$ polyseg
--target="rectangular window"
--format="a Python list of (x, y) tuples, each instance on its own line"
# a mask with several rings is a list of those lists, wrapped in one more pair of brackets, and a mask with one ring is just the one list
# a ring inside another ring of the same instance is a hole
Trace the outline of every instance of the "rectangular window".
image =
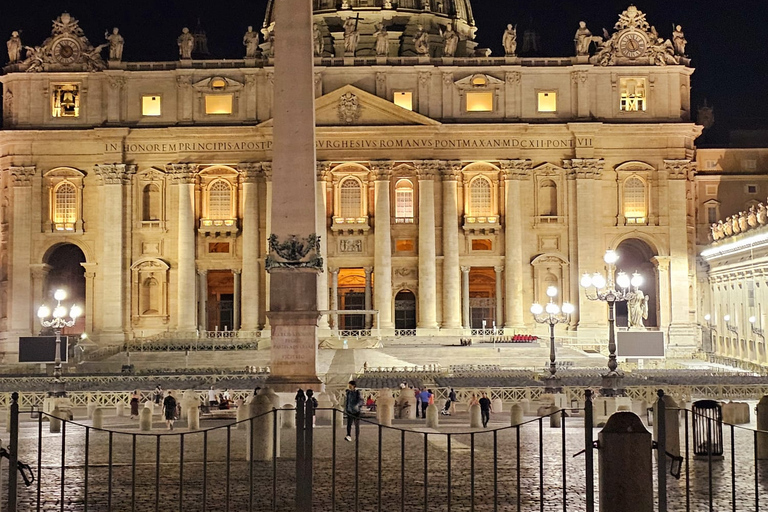
[(409, 110), (413, 110), (412, 91), (395, 91), (393, 94), (393, 100), (394, 104), (402, 108)]
[(707, 206), (707, 211), (708, 223), (711, 224), (718, 222), (717, 207), (713, 206), (709, 206), (708, 208)]
[(716, 196), (718, 187), (716, 184), (707, 184), (705, 187), (705, 194), (708, 196)]
[(746, 192), (749, 194), (757, 194), (757, 186), (755, 185), (747, 185), (746, 188)]
[(208, 243), (208, 253), (229, 253), (229, 242), (217, 242), (213, 243)]
[(56, 118), (69, 117), (79, 117), (80, 113), (80, 97), (78, 84), (56, 84), (52, 86), (52, 116)]
[(557, 112), (557, 93), (553, 91), (541, 91), (537, 93), (538, 105), (538, 112), (545, 113)]
[(620, 78), (620, 85), (621, 94), (620, 101), (620, 110), (628, 112), (640, 112), (646, 110), (646, 91), (645, 78), (636, 78)]
[(205, 94), (205, 113), (209, 115), (227, 115), (232, 114), (233, 106), (233, 98), (232, 94)]
[(466, 112), (493, 112), (493, 93), (484, 91), (485, 92), (466, 92)]
[(404, 239), (402, 240), (397, 240), (395, 246), (397, 252), (413, 252), (415, 245), (413, 239)]
[(142, 98), (142, 116), (161, 116), (161, 101), (160, 96), (156, 95), (143, 95)]

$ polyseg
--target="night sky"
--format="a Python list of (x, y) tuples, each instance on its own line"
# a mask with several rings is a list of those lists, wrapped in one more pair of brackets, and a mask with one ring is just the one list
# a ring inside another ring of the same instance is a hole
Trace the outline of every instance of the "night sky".
[[(672, 23), (681, 24), (688, 41), (687, 51), (696, 70), (693, 76), (693, 106), (698, 106), (706, 99), (714, 107), (717, 128), (768, 126), (768, 1), (752, 0), (641, 0), (636, 5), (664, 38), (671, 37)], [(178, 51), (175, 41), (183, 26), (194, 27), (199, 19), (208, 36), (209, 48), (214, 58), (241, 58), (244, 54), (241, 37), (249, 24), (261, 29), (267, 0), (184, 1), (180, 0), (61, 0), (31, 0), (20, 2), (2, 1), (0, 8), (0, 39), (7, 40), (12, 30), (21, 28), (23, 44), (38, 45), (50, 34), (51, 22), (65, 9), (77, 18), (93, 45), (102, 44), (104, 30), (119, 27), (126, 40), (124, 61), (178, 60)], [(604, 26), (611, 31), (618, 16), (629, 4), (628, 0), (598, 0), (565, 2), (553, 0), (472, 0), (478, 30), (477, 37), (480, 46), (492, 48), (494, 55), (501, 55), (501, 35), (507, 23), (518, 24), (519, 43), (522, 43), (522, 31), (531, 24), (540, 31), (544, 56), (573, 56), (573, 35), (581, 19), (595, 35), (600, 35)], [(5, 44), (0, 51), (0, 60), (6, 63)]]

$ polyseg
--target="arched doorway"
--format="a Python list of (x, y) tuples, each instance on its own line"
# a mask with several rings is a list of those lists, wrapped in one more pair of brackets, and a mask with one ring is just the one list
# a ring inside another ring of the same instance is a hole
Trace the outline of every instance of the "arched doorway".
[(416, 329), (417, 322), (416, 317), (416, 298), (414, 293), (409, 290), (401, 290), (395, 297), (395, 329), (399, 330), (404, 329)]
[[(616, 265), (618, 271), (623, 271), (630, 276), (637, 271), (643, 278), (643, 284), (640, 289), (649, 296), (648, 305), (648, 318), (644, 320), (644, 326), (652, 328), (659, 327), (658, 320), (659, 290), (655, 267), (651, 259), (656, 256), (653, 249), (645, 242), (639, 239), (628, 239), (621, 242), (616, 249), (619, 259)], [(616, 326), (621, 327), (628, 327), (628, 311), (626, 302), (617, 302), (616, 307)]]
[(86, 295), (85, 268), (81, 264), (87, 262), (84, 253), (78, 246), (70, 243), (66, 243), (51, 248), (45, 256), (44, 261), (50, 268), (46, 276), (43, 288), (43, 300), (46, 304), (55, 305), (54, 293), (58, 288), (66, 291), (67, 297), (63, 304), (68, 307), (75, 303), (83, 309), (83, 315), (79, 317), (75, 325), (64, 330), (63, 334), (70, 334), (81, 333), (85, 331)]

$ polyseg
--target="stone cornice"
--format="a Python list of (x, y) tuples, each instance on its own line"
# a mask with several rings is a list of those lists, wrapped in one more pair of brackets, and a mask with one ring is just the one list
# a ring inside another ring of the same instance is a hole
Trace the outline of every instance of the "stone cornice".
[(522, 160), (502, 160), (499, 165), (502, 172), (502, 175), (505, 180), (521, 180), (530, 177), (532, 166), (532, 161), (528, 159)]
[(696, 163), (686, 159), (681, 160), (664, 160), (664, 167), (668, 174), (670, 180), (680, 180), (693, 179), (696, 172)]
[(36, 172), (36, 168), (33, 166), (11, 166), (9, 169), (13, 179), (13, 187), (31, 187), (31, 180), (34, 176)]
[(93, 169), (96, 175), (100, 178), (103, 185), (107, 185), (116, 184), (120, 185), (129, 183), (131, 175), (136, 173), (136, 165), (130, 164), (95, 164)]
[(605, 162), (602, 158), (598, 159), (573, 159), (563, 160), (563, 167), (566, 171), (568, 179), (600, 179), (603, 171)]
[(178, 184), (194, 184), (198, 170), (199, 164), (168, 164), (166, 167), (166, 172), (171, 175), (174, 182)]

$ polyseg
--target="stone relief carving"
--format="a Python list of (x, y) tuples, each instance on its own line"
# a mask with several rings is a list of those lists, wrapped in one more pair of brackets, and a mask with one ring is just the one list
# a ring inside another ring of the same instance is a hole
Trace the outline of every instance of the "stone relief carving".
[(323, 259), (321, 255), (320, 236), (314, 233), (305, 238), (301, 238), (296, 235), (288, 235), (287, 240), (281, 242), (275, 234), (271, 235), (268, 240), (269, 246), (269, 254), (265, 261), (265, 269), (269, 272), (275, 268), (287, 268), (291, 269), (302, 268), (310, 268), (322, 272), (323, 266)]
[(692, 178), (695, 171), (695, 163), (690, 160), (664, 160), (665, 168), (669, 174), (669, 179), (685, 179)]
[(130, 182), (130, 176), (136, 172), (136, 165), (127, 164), (108, 164), (98, 165), (94, 165), (94, 173), (101, 178), (103, 184), (126, 184)]
[(399, 267), (401, 268), (396, 268), (394, 271), (394, 275), (399, 277), (406, 278), (411, 277), (416, 275), (416, 269), (411, 268)]
[(339, 119), (344, 123), (349, 125), (355, 123), (360, 118), (361, 114), (362, 108), (356, 95), (350, 92), (348, 92), (339, 97), (338, 111)]
[(79, 22), (68, 13), (64, 11), (57, 19), (52, 22), (53, 26), (50, 37), (45, 40), (41, 46), (22, 46), (20, 39), (16, 40), (12, 37), (8, 43), (14, 51), (13, 57), (17, 57), (16, 48), (18, 44), (18, 59), (22, 48), (26, 49), (26, 58), (19, 66), (28, 72), (35, 72), (63, 67), (91, 71), (99, 71), (104, 69), (105, 65), (100, 52), (110, 44), (108, 43), (93, 47), (80, 27)]
[(512, 85), (516, 85), (520, 83), (521, 77), (521, 73), (516, 71), (511, 71), (513, 72), (506, 72), (505, 75), (505, 79), (506, 83)]
[(363, 241), (360, 239), (341, 239), (339, 242), (339, 249), (341, 253), (363, 253)]
[(413, 37), (413, 41), (416, 53), (420, 56), (429, 56), (429, 34), (424, 29), (422, 25), (418, 25), (417, 30)]
[(345, 21), (343, 25), (344, 31), (344, 35), (343, 33), (345, 55), (353, 56), (359, 43), (360, 34), (358, 28), (358, 18), (354, 18), (350, 16)]
[(12, 117), (13, 95), (12, 91), (10, 89), (6, 89), (3, 98), (3, 107), (4, 117), (8, 118)]
[(513, 180), (518, 179), (524, 179), (531, 176), (532, 160), (505, 160), (500, 162), (500, 167), (504, 178)]
[(9, 168), (12, 178), (13, 176), (13, 187), (26, 187), (31, 186), (31, 181), (36, 173), (36, 168), (33, 166), (15, 166)]

